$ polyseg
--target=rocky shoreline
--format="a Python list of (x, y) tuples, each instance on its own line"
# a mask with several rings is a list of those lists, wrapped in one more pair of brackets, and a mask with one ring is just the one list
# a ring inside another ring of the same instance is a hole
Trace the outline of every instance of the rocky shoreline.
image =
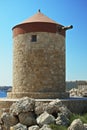
[(62, 100), (56, 99), (48, 103), (36, 102), (35, 99), (29, 98), (30, 97), (25, 97), (18, 100), (14, 103), (11, 106), (9, 110), (10, 111), (4, 111), (1, 116), (0, 119), (0, 130), (51, 130), (53, 129), (49, 126), (52, 124), (58, 125), (67, 126), (68, 130), (77, 130), (78, 127), (78, 130), (87, 130), (87, 124), (83, 124), (81, 120), (79, 119), (74, 120), (71, 124), (69, 119), (72, 114), (72, 112), (60, 101)]

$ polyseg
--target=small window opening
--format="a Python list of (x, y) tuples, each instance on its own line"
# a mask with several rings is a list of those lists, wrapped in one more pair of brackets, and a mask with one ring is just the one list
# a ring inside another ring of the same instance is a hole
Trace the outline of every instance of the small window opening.
[(37, 40), (37, 35), (32, 35), (31, 38), (31, 42), (36, 42)]

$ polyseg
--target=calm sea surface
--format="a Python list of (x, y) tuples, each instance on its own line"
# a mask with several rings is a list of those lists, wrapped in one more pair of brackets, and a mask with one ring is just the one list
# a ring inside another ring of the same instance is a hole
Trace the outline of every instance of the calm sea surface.
[(7, 96), (7, 92), (5, 91), (0, 91), (0, 98), (5, 97)]

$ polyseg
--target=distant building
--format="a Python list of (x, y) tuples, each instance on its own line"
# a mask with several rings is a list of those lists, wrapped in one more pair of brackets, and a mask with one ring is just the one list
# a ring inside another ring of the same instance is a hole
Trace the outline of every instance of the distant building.
[(79, 81), (78, 84), (78, 89), (87, 89), (87, 81)]
[(77, 88), (78, 87), (77, 82), (78, 81), (66, 81), (66, 90), (68, 91), (74, 88)]

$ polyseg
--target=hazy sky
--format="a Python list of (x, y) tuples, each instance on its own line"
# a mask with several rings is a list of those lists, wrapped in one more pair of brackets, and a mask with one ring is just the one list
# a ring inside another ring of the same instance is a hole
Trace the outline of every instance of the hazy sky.
[(87, 80), (87, 0), (0, 0), (0, 85), (12, 85), (12, 53), (13, 49), (12, 32), (12, 27), (28, 18), (36, 13), (37, 13), (38, 9), (41, 9), (41, 12), (45, 14), (47, 16), (59, 23), (65, 26), (73, 24), (72, 25), (75, 27), (71, 30), (68, 30), (66, 34), (66, 80)]

